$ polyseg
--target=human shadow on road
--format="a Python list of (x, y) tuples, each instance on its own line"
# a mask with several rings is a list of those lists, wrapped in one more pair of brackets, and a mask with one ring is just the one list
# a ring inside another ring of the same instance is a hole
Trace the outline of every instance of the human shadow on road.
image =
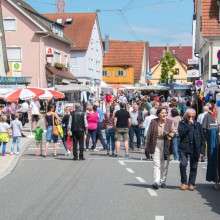
[[(152, 188), (152, 184), (124, 184), (127, 186), (139, 187), (146, 188)], [(179, 190), (179, 186), (173, 186), (167, 185), (165, 189), (162, 190), (165, 190), (166, 189)]]
[(220, 188), (217, 192), (217, 190), (213, 188), (214, 184), (213, 185), (209, 184), (196, 184), (196, 192), (197, 190), (200, 194), (206, 201), (204, 204), (209, 206), (210, 208), (211, 206), (211, 211), (216, 213), (219, 214), (220, 214)]

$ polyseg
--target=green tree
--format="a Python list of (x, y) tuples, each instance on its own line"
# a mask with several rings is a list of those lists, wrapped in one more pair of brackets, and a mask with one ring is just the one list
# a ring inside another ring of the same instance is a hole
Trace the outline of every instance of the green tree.
[(166, 52), (164, 57), (161, 58), (161, 73), (159, 81), (162, 83), (166, 83), (166, 85), (167, 85), (173, 81), (173, 76), (176, 72), (176, 70), (174, 68), (175, 64), (176, 66), (176, 61), (169, 52)]

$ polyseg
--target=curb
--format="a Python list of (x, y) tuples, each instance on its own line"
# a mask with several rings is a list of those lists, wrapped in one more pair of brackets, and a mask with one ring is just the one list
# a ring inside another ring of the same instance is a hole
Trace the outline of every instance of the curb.
[(26, 149), (30, 143), (33, 139), (30, 139), (21, 149), (21, 153), (17, 156), (15, 158), (7, 169), (1, 174), (0, 175), (0, 180), (7, 176), (9, 174), (15, 169), (17, 165), (20, 160), (23, 153)]

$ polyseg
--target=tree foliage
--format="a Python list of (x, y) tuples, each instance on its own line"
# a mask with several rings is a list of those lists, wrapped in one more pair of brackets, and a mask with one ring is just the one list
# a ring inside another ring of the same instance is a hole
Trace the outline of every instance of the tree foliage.
[(173, 76), (176, 72), (176, 70), (174, 68), (175, 64), (176, 66), (176, 61), (169, 52), (166, 52), (164, 57), (161, 58), (161, 73), (159, 81), (162, 83), (166, 83), (167, 85), (173, 81)]

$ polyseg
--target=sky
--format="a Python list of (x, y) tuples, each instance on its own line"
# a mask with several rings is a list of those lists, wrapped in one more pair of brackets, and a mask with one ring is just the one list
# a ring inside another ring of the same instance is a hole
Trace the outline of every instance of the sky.
[[(109, 35), (110, 40), (144, 41), (149, 41), (151, 47), (152, 46), (179, 45), (190, 46), (192, 45), (192, 34), (191, 36), (192, 28), (193, 6), (193, 0), (114, 0), (66, 0), (65, 13), (78, 12), (94, 12), (98, 11), (98, 17), (103, 39), (106, 33)], [(56, 0), (24, 0), (41, 13), (56, 13)]]

